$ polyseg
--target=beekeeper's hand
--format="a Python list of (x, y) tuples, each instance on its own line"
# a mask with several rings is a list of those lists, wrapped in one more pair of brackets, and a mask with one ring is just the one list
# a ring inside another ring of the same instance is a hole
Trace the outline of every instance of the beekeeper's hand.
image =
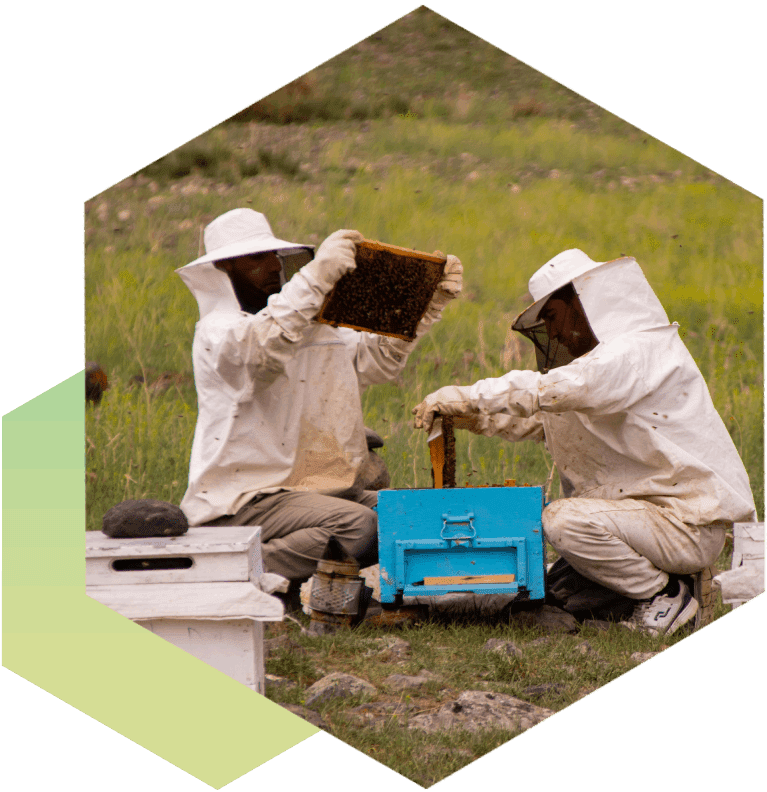
[(345, 274), (355, 269), (356, 243), (364, 238), (362, 234), (355, 230), (339, 230), (330, 235), (320, 246), (313, 260), (302, 268), (302, 272), (307, 278), (318, 286), (322, 292), (326, 294), (330, 292), (338, 280)]
[[(431, 302), (429, 308), (441, 312), (447, 303), (458, 296), (462, 290), (463, 282), (462, 278), (463, 268), (459, 259), (453, 255), (448, 255), (442, 278), (438, 284)], [(438, 256), (444, 255), (439, 251), (435, 251), (433, 255)]]
[(435, 414), (456, 415), (470, 415), (476, 412), (471, 403), (469, 396), (470, 386), (446, 386), (428, 395), (420, 404), (413, 408), (412, 412), (415, 416), (414, 424), (416, 428), (423, 428), (428, 434), (431, 430)]
[[(422, 317), (416, 329), (416, 337), (420, 338), (428, 332), (432, 325), (441, 319), (443, 308), (462, 291), (462, 276), (463, 268), (460, 261), (456, 256), (448, 255), (442, 278), (438, 284), (433, 296)], [(444, 256), (440, 251), (435, 251), (434, 256)]]

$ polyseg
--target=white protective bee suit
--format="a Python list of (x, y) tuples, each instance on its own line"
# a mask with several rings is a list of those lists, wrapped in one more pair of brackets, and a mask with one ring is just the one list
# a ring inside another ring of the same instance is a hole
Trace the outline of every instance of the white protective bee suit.
[(599, 345), (575, 360), (561, 347), (550, 371), (540, 372), (517, 370), (467, 386), (441, 388), (416, 408), (416, 423), (428, 429), (434, 412), (466, 416), (463, 425), (475, 432), (514, 441), (529, 439), (545, 442), (559, 472), (565, 498), (551, 502), (543, 512), (543, 529), (552, 546), (583, 576), (634, 600), (650, 598), (668, 583), (668, 573), (690, 574), (712, 564), (723, 547), (726, 529), (733, 522), (757, 519), (747, 473), (721, 418), (715, 410), (703, 377), (635, 260), (629, 256), (605, 263), (594, 262), (580, 250), (568, 250), (554, 258), (530, 278), (529, 290), (535, 301), (512, 326), (535, 340), (541, 352), (545, 352), (545, 327), (538, 315), (552, 293), (571, 282)]
[[(193, 341), (193, 361), (198, 400), (198, 418), (192, 448), (188, 488), (180, 505), (191, 524), (261, 524), (265, 569), (296, 580), (311, 575), (331, 533), (364, 565), (376, 562), (376, 546), (375, 493), (354, 492), (355, 477), (368, 453), (360, 396), (367, 385), (392, 381), (401, 372), (415, 343), (320, 323), (313, 320), (336, 279), (353, 265), (354, 245), (363, 235), (341, 230), (324, 241), (314, 260), (298, 271), (256, 314), (242, 311), (228, 274), (214, 267), (215, 250), (177, 271), (199, 303), (200, 315)], [(274, 239), (264, 215), (240, 208), (217, 219), (233, 239), (221, 252), (281, 249), (286, 252), (302, 246)], [(439, 316), (445, 301), (432, 305), (416, 331), (420, 337)], [(331, 278), (323, 278), (341, 257), (350, 259)]]

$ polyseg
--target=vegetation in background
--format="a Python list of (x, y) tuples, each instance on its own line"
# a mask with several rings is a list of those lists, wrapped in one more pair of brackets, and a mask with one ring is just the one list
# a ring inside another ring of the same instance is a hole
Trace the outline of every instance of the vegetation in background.
[(489, 121), (512, 121), (522, 118), (564, 119), (587, 128), (608, 124), (621, 124), (619, 120), (579, 95), (532, 70), (522, 62), (426, 8), (421, 7), (270, 95), (241, 111), (229, 120), (240, 123), (256, 121), (280, 124), (380, 119), (402, 115), (483, 124)]
[[(89, 453), (90, 474), (122, 483), (119, 489), (89, 490), (89, 528), (99, 527), (99, 514), (124, 497), (167, 497), (168, 481), (184, 481), (195, 417), (194, 388), (126, 392), (130, 379), (148, 369), (191, 377), (190, 351), (197, 305), (173, 270), (198, 256), (203, 226), (223, 211), (238, 205), (264, 210), (277, 236), (316, 244), (337, 227), (358, 227), (367, 237), (428, 251), (439, 249), (457, 254), (465, 264), (465, 293), (447, 308), (442, 322), (420, 343), (398, 383), (370, 388), (363, 397), (366, 422), (385, 437), (384, 455), (396, 487), (430, 485), (425, 437), (412, 429), (410, 410), (428, 392), (448, 383), (464, 384), (535, 364), (529, 343), (508, 331), (513, 318), (527, 305), (526, 280), (543, 262), (567, 247), (580, 247), (598, 261), (629, 253), (637, 258), (705, 376), (716, 405), (749, 470), (760, 514), (763, 510), (761, 202), (654, 140), (637, 146), (622, 136), (595, 133), (593, 150), (585, 132), (527, 117), (511, 127), (406, 119), (290, 128), (255, 123), (232, 125), (225, 141), (231, 151), (285, 148), (300, 164), (300, 178), (270, 171), (231, 183), (193, 173), (164, 185), (140, 173), (88, 203), (86, 228), (87, 356), (107, 368), (113, 387), (99, 409), (88, 412), (88, 437), (99, 424), (125, 428), (148, 406), (177, 399), (187, 422), (168, 437), (169, 423), (147, 427), (146, 444), (175, 448), (172, 466), (144, 468), (141, 486), (123, 487), (136, 449), (115, 439), (117, 475)], [(514, 444), (458, 433), (458, 482), (499, 483), (506, 477), (537, 484), (546, 480), (551, 463), (542, 445)]]

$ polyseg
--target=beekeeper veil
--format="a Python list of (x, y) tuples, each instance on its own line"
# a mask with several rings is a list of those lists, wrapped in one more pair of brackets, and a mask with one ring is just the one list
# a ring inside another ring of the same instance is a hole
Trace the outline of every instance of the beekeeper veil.
[(528, 337), (534, 344), (538, 369), (543, 372), (571, 363), (574, 357), (563, 344), (550, 338), (541, 313), (548, 300), (557, 292), (570, 286), (579, 300), (592, 332), (598, 343), (604, 343), (626, 332), (669, 326), (668, 317), (634, 257), (624, 257), (607, 262), (595, 262), (579, 249), (571, 249), (558, 254), (537, 271), (529, 280), (529, 290), (534, 302), (516, 318), (511, 328)]

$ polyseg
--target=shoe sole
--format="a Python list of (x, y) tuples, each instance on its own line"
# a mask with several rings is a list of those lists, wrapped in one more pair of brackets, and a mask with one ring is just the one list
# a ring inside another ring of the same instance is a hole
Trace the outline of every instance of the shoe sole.
[(699, 605), (696, 599), (692, 598), (680, 612), (668, 628), (663, 634), (667, 635), (671, 635), (694, 618), (698, 610)]

